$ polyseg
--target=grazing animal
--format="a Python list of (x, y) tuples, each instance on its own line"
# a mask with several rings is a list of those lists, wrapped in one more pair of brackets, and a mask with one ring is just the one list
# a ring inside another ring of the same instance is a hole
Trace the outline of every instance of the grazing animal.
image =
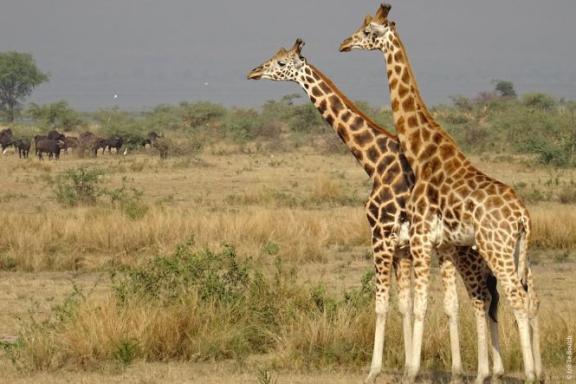
[(28, 158), (30, 149), (31, 147), (31, 140), (28, 138), (16, 138), (18, 139), (14, 139), (13, 144), (18, 151), (19, 157), (20, 158)]
[(154, 140), (151, 142), (152, 147), (159, 151), (160, 157), (161, 159), (165, 159), (168, 157), (168, 153), (171, 146), (171, 143), (167, 138), (163, 137), (159, 137)]
[(65, 135), (55, 130), (51, 130), (53, 131), (48, 132), (47, 137), (49, 139), (59, 141), (65, 141)]
[(67, 136), (64, 139), (64, 148), (66, 151), (71, 148), (73, 149), (78, 147), (79, 145), (79, 140), (77, 137)]
[(106, 145), (105, 146), (106, 139), (99, 137), (94, 134), (90, 132), (83, 132), (78, 136), (79, 144), (79, 148), (83, 154), (84, 150), (88, 150), (93, 151), (95, 158), (99, 149), (104, 149)]
[[(446, 131), (442, 129), (428, 109), (420, 93), (405, 47), (400, 38), (395, 23), (387, 19), (391, 6), (383, 3), (379, 8), (375, 16), (366, 18), (362, 26), (341, 44), (340, 51), (356, 49), (381, 51), (385, 57), (393, 117), (402, 151), (415, 174), (416, 182), (407, 204), (410, 220), (410, 247), (415, 267), (414, 320), (412, 342), (412, 357), (406, 368), (404, 381), (414, 383), (420, 367), (422, 339), (429, 287), (430, 266), (433, 252), (457, 246), (475, 246), (501, 284), (511, 306), (518, 326), (526, 381), (543, 380), (537, 312), (539, 303), (535, 290), (527, 253), (527, 247), (531, 230), (529, 212), (512, 188), (488, 176), (473, 166)], [(476, 383), (483, 383), (489, 374), (486, 326), (481, 307), (475, 306), (478, 340), (478, 370)], [(495, 376), (503, 373), (501, 362), (493, 367)]]
[(11, 128), (7, 128), (0, 131), (0, 147), (3, 153), (5, 152), (8, 147), (12, 145), (13, 138), (13, 134)]
[(41, 161), (43, 158), (43, 154), (46, 153), (49, 155), (49, 159), (59, 159), (61, 149), (63, 148), (64, 143), (63, 145), (62, 141), (49, 139), (48, 138), (44, 138), (38, 140), (36, 144), (36, 154)]
[[(294, 81), (304, 88), (311, 101), (344, 142), (372, 180), (373, 188), (366, 206), (366, 213), (371, 228), (376, 279), (376, 323), (372, 364), (367, 382), (374, 382), (382, 367), (382, 361), (386, 319), (389, 306), (389, 297), (392, 267), (396, 271), (399, 306), (403, 319), (405, 358), (408, 362), (411, 355), (411, 327), (412, 305), (410, 288), (412, 261), (407, 247), (408, 239), (407, 202), (414, 184), (414, 175), (401, 153), (398, 138), (368, 118), (322, 73), (302, 56), (301, 49), (304, 43), (298, 39), (290, 51), (282, 49), (262, 65), (256, 68), (248, 75), (249, 79), (265, 79)], [(460, 364), (460, 354), (458, 338), (458, 305), (456, 289), (456, 268), (460, 271), (471, 297), (482, 302), (485, 308), (491, 307), (491, 316), (496, 317), (498, 294), (495, 288), (495, 279), (477, 252), (470, 247), (459, 247), (440, 253), (440, 263), (445, 294), (444, 308), (449, 318), (453, 360)], [(470, 263), (456, 263), (460, 258), (466, 258)]]
[(110, 154), (112, 150), (112, 148), (116, 149), (116, 153), (119, 154), (124, 142), (123, 138), (120, 136), (116, 135), (110, 137), (105, 140), (105, 146), (108, 150)]

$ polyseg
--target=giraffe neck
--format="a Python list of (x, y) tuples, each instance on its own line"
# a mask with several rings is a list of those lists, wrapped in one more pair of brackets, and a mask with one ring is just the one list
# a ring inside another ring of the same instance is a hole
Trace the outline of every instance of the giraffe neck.
[(362, 112), (334, 85), (332, 81), (316, 68), (310, 64), (306, 64), (302, 75), (295, 81), (303, 87), (313, 104), (321, 114), (324, 120), (329, 123), (349, 149), (371, 178), (373, 174), (378, 160), (382, 154), (382, 148), (387, 148), (389, 140), (397, 141), (395, 136), (375, 123)]
[(447, 154), (449, 158), (456, 157), (459, 163), (466, 162), (465, 158), (452, 138), (441, 128), (427, 108), (422, 98), (410, 63), (404, 46), (395, 30), (389, 32), (384, 51), (386, 62), (392, 109), (395, 125), (403, 152), (417, 177), (421, 177), (422, 166), (432, 159), (438, 159), (436, 154), (440, 152), (442, 161), (442, 153)]

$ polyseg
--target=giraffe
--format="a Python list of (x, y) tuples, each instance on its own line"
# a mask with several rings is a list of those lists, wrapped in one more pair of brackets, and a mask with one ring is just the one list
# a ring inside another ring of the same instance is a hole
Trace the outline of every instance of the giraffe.
[[(407, 203), (410, 220), (410, 248), (413, 259), (415, 280), (412, 357), (407, 368), (405, 381), (413, 382), (419, 370), (424, 319), (426, 311), (430, 261), (432, 250), (458, 245), (476, 246), (480, 254), (502, 285), (507, 298), (511, 305), (518, 325), (526, 378), (529, 383), (543, 378), (539, 339), (537, 312), (539, 302), (534, 291), (532, 274), (527, 259), (527, 246), (530, 235), (530, 218), (526, 207), (510, 187), (487, 176), (472, 165), (449, 135), (441, 128), (427, 108), (421, 96), (403, 44), (398, 34), (395, 23), (387, 19), (391, 5), (382, 4), (374, 17), (368, 16), (358, 30), (342, 42), (340, 50), (346, 52), (353, 49), (378, 50), (384, 53), (391, 99), (391, 106), (401, 149), (416, 176), (415, 186)], [(486, 339), (486, 323), (478, 305), (476, 316), (478, 339), (478, 374), (476, 382), (480, 383), (489, 375)], [(495, 372), (501, 368), (494, 366)]]
[[(365, 208), (372, 235), (372, 243), (376, 276), (376, 323), (374, 347), (370, 372), (365, 382), (373, 383), (381, 371), (386, 317), (388, 311), (391, 270), (394, 267), (398, 290), (399, 309), (403, 317), (404, 344), (406, 362), (410, 357), (412, 322), (411, 277), (412, 261), (407, 247), (406, 206), (414, 181), (414, 176), (401, 154), (397, 138), (384, 128), (376, 124), (363, 113), (335, 86), (333, 82), (303, 57), (301, 51), (304, 44), (299, 38), (290, 50), (281, 49), (270, 59), (250, 72), (248, 78), (296, 82), (303, 88), (316, 108), (337, 133), (372, 180), (373, 188)], [(454, 247), (454, 253), (440, 254), (444, 297), (444, 309), (451, 319), (450, 331), (453, 371), (457, 376), (461, 371), (461, 362), (459, 346), (457, 320), (458, 305), (455, 276), (456, 268), (463, 275), (468, 293), (479, 300), (483, 306), (490, 306), (491, 318), (496, 318), (498, 295), (495, 279), (479, 255), (471, 247)], [(458, 263), (462, 259), (470, 260), (468, 264)]]

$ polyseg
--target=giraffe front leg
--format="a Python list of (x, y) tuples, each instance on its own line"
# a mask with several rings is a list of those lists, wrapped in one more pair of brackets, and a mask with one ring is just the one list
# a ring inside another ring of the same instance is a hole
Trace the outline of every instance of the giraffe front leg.
[(456, 283), (456, 269), (453, 258), (455, 249), (452, 246), (447, 249), (443, 249), (440, 253), (439, 257), (440, 265), (441, 277), (444, 293), (444, 310), (449, 320), (450, 339), (451, 347), (452, 371), (452, 381), (457, 382), (461, 380), (462, 372), (462, 363), (460, 350), (459, 333), (459, 326), (458, 322), (459, 318), (459, 307)]
[(394, 260), (395, 264), (394, 265), (398, 290), (398, 301), (399, 311), (403, 318), (403, 335), (405, 354), (405, 366), (408, 366), (411, 357), (412, 339), (412, 312), (413, 308), (411, 284), (412, 280), (412, 261), (410, 253), (408, 250), (402, 250)]
[[(385, 335), (385, 329), (387, 313), (389, 308), (389, 299), (391, 270), (395, 246), (395, 241), (389, 238), (383, 239), (379, 236), (374, 235), (373, 239), (374, 262), (376, 273), (376, 297), (375, 304), (376, 320), (374, 342), (372, 360), (370, 371), (364, 383), (374, 383), (382, 369), (383, 351)], [(372, 232), (376, 233), (377, 229)]]
[(424, 231), (413, 223), (411, 228), (410, 245), (414, 266), (414, 274), (415, 278), (414, 291), (414, 319), (411, 355), (410, 363), (406, 368), (403, 380), (404, 383), (414, 383), (420, 367), (421, 357), (422, 340), (424, 325), (424, 321), (427, 308), (427, 304), (429, 280), (432, 245), (429, 233)]

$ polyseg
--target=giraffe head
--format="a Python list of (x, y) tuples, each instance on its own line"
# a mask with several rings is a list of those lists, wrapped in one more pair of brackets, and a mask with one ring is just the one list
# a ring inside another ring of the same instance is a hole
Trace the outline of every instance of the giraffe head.
[(361, 27), (341, 43), (340, 48), (340, 52), (348, 52), (354, 49), (365, 50), (386, 50), (387, 35), (395, 27), (395, 23), (388, 20), (388, 14), (391, 8), (391, 5), (382, 3), (374, 16), (369, 15), (365, 17)]
[(301, 51), (304, 43), (301, 39), (297, 39), (292, 48), (289, 50), (282, 48), (272, 57), (261, 65), (253, 69), (248, 75), (248, 79), (258, 80), (259, 79), (267, 79), (280, 81), (284, 80), (291, 81), (296, 81), (301, 72), (305, 66), (306, 62), (305, 58), (301, 56)]

